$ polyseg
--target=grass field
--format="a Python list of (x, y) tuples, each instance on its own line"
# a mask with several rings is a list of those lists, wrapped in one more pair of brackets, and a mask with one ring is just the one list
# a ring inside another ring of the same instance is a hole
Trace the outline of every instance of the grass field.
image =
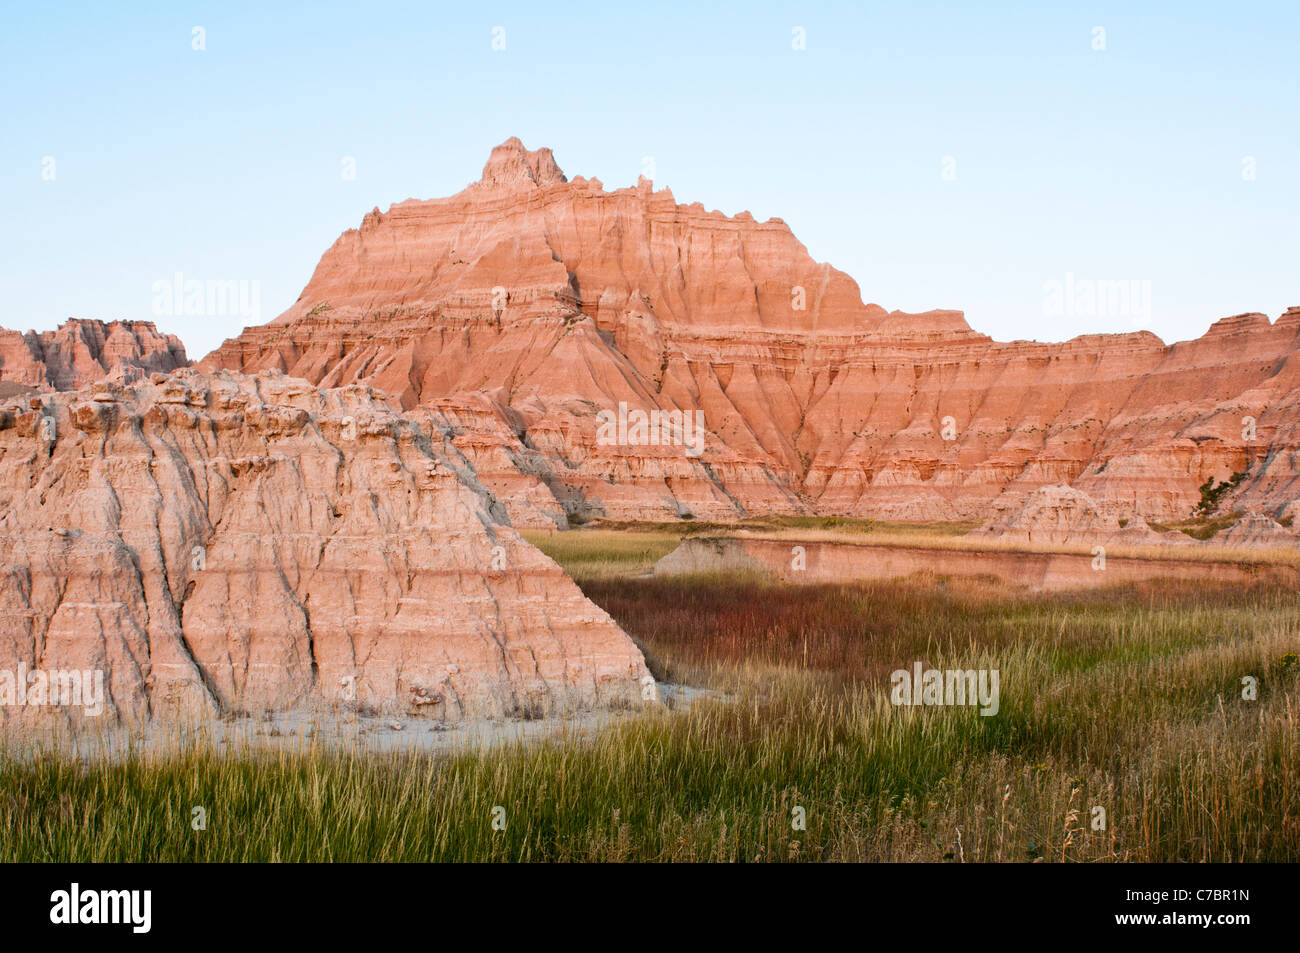
[[(788, 540), (792, 542), (827, 542), (886, 547), (938, 549), (956, 551), (1093, 554), (1094, 542), (1042, 543), (1013, 539), (993, 539), (969, 535), (979, 521), (894, 522), (834, 517), (774, 517), (753, 518), (729, 524), (696, 521), (631, 523), (600, 521), (576, 531), (524, 531), (523, 536), (575, 573), (587, 575), (623, 575), (635, 569), (646, 573), (657, 559), (674, 549), (682, 538), (693, 536), (733, 536)], [(1229, 516), (1191, 519), (1169, 524), (1153, 524), (1153, 528), (1174, 534), (1174, 541), (1183, 543), (1127, 543), (1107, 545), (1109, 557), (1231, 563), (1249, 565), (1268, 564), (1300, 567), (1300, 546), (1231, 547), (1208, 540), (1212, 535), (1236, 521), (1241, 512)]]
[[(687, 709), (629, 717), (598, 733), (453, 755), (291, 754), (231, 757), (203, 749), (154, 761), (3, 760), (0, 770), (0, 860), (574, 860), (1279, 861), (1300, 859), (1300, 596), (1290, 591), (1169, 584), (1038, 597), (986, 583), (922, 578), (886, 584), (781, 586), (753, 579), (638, 577), (678, 535), (660, 532), (601, 529), (552, 536), (548, 551), (636, 638), (656, 676), (719, 690)], [(970, 708), (896, 708), (888, 701), (889, 673), (916, 661), (928, 666), (997, 669), (1002, 683), (999, 712), (983, 718)], [(191, 829), (193, 806), (208, 809), (207, 830)], [(1256, 697), (1243, 698), (1245, 676), (1256, 679)]]

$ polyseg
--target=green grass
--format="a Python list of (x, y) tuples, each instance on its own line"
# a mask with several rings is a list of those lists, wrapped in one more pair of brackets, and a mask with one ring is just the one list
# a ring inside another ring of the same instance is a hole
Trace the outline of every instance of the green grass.
[(648, 530), (632, 533), (609, 529), (594, 528), (561, 532), (547, 531), (522, 531), (522, 536), (557, 562), (571, 575), (585, 577), (641, 575), (650, 572), (655, 562), (678, 546), (682, 534), (661, 530)]
[(1236, 510), (1229, 513), (1216, 516), (1207, 514), (1184, 520), (1166, 523), (1150, 522), (1151, 527), (1159, 532), (1178, 531), (1198, 540), (1207, 541), (1223, 530), (1232, 526), (1246, 514), (1243, 510)]
[(635, 522), (600, 520), (569, 531), (523, 530), (520, 535), (559, 563), (576, 578), (640, 575), (650, 572), (655, 562), (676, 548), (683, 538), (693, 536), (732, 535), (747, 532), (783, 535), (809, 533), (860, 541), (864, 537), (890, 538), (899, 534), (915, 543), (960, 537), (978, 525), (978, 521), (918, 523), (900, 523), (831, 516), (767, 516), (726, 523), (693, 520)]
[(839, 516), (791, 515), (763, 515), (725, 522), (686, 519), (675, 521), (620, 521), (601, 519), (586, 524), (587, 528), (631, 533), (674, 534), (678, 536), (707, 535), (740, 531), (817, 530), (837, 531), (855, 534), (904, 532), (922, 536), (949, 536), (962, 535), (982, 524), (980, 520), (917, 522), (898, 522)]
[[(645, 577), (652, 563), (677, 545), (683, 527), (671, 525), (530, 535), (636, 638), (657, 678), (715, 689), (688, 709), (627, 716), (602, 730), (451, 754), (384, 754), (317, 750), (229, 755), (201, 746), (161, 758), (0, 757), (0, 860), (582, 860), (1283, 861), (1300, 859), (1300, 758), (1295, 741), (1300, 713), (1300, 596), (1291, 591), (1171, 582), (1072, 594), (1032, 595), (985, 581), (921, 578), (901, 582), (795, 586), (736, 576)], [(969, 709), (902, 709), (888, 704), (889, 672), (918, 660), (931, 667), (997, 668), (1001, 679), (1000, 713), (986, 719)], [(208, 810), (207, 830), (191, 829), (191, 809)], [(1241, 678), (1258, 679), (1258, 698), (1242, 698)], [(1092, 830), (1094, 807), (1106, 810), (1106, 829)], [(795, 807), (806, 812), (806, 830), (791, 827)], [(505, 830), (491, 826), (497, 806), (505, 809)]]
[[(627, 717), (599, 733), (448, 755), (299, 753), (224, 756), (204, 747), (159, 760), (0, 760), (0, 860), (788, 860), (1223, 861), (1300, 859), (1298, 597), (1286, 591), (1216, 589), (1175, 584), (1036, 598), (981, 584), (922, 579), (892, 584), (787, 587), (727, 578), (646, 579), (606, 577), (582, 583), (640, 641), (656, 674), (685, 675), (731, 694), (696, 702), (689, 710)], [(900, 709), (887, 704), (888, 672), (916, 661), (939, 667), (998, 668), (1002, 686), (999, 715), (984, 719), (969, 709)], [(1242, 675), (1259, 679), (1258, 699), (1241, 698)], [(208, 830), (190, 829), (193, 806), (208, 809)], [(1106, 810), (1106, 830), (1090, 829), (1094, 806)], [(806, 831), (791, 828), (793, 808), (806, 811)], [(506, 830), (491, 827), (494, 806), (505, 808)]]

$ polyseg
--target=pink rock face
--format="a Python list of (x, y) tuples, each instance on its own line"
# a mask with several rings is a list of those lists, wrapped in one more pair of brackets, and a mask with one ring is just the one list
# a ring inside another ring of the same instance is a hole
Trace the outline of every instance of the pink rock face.
[(40, 391), (77, 389), (111, 376), (131, 381), (152, 372), (167, 372), (189, 365), (182, 342), (175, 335), (161, 335), (151, 321), (103, 321), (71, 319), (54, 331), (21, 333), (0, 328), (0, 382), (29, 387)]
[(1300, 536), (1290, 528), (1284, 526), (1266, 515), (1255, 513), (1248, 513), (1232, 526), (1216, 535), (1212, 540), (1217, 544), (1250, 549), (1267, 548), (1291, 548), (1300, 546)]
[[(208, 356), (202, 366), (247, 371), (277, 369), (327, 387), (363, 381), (387, 391), (399, 405), (458, 422), (455, 435), (487, 484), (500, 489), (517, 525), (563, 525), (568, 515), (658, 519), (683, 515), (727, 519), (752, 513), (817, 512), (899, 519), (984, 518), (995, 500), (1016, 503), (1040, 486), (1064, 483), (1080, 488), (1114, 513), (1165, 520), (1190, 515), (1202, 483), (1246, 469), (1250, 474), (1223, 503), (1277, 514), (1299, 496), (1300, 308), (1272, 322), (1258, 313), (1223, 319), (1200, 339), (1167, 346), (1150, 333), (1084, 336), (1059, 344), (996, 341), (970, 330), (959, 311), (907, 314), (864, 303), (852, 278), (811, 258), (784, 223), (683, 205), (648, 181), (610, 192), (594, 179), (565, 180), (548, 149), (531, 152), (513, 138), (492, 151), (480, 180), (451, 198), (400, 202), (382, 214), (377, 207), (327, 251), (296, 304), (269, 325), (249, 329)], [(616, 413), (622, 403), (632, 412), (703, 412), (706, 435), (698, 457), (674, 440), (601, 439), (601, 412)]]
[(1044, 544), (1061, 544), (1102, 542), (1114, 537), (1122, 528), (1114, 515), (1105, 513), (1089, 495), (1065, 485), (1041, 487), (1019, 504), (1002, 503), (989, 521), (971, 535), (1018, 542)]
[[(603, 610), (590, 603), (558, 567), (507, 527), (502, 507), (477, 483), (468, 460), (441, 433), (400, 416), (366, 386), (321, 391), (299, 379), (183, 370), (130, 385), (102, 382), (92, 388), (0, 403), (0, 671), (103, 671), (109, 716), (127, 720), (338, 705), (443, 719), (529, 715), (638, 702), (648, 675), (641, 652)], [(49, 710), (0, 704), (0, 719), (39, 717)]]
[(982, 527), (971, 533), (971, 537), (1049, 547), (1089, 544), (1103, 544), (1121, 546), (1196, 546), (1196, 540), (1180, 531), (1158, 532), (1140, 518), (1117, 517), (1114, 502), (1104, 507), (1086, 493), (1063, 484), (1039, 487), (1021, 501), (1005, 495), (994, 503), (994, 514)]
[(1112, 512), (1107, 512), (1087, 494), (1064, 484), (1038, 488), (1020, 503), (1004, 499), (995, 505), (995, 513), (986, 524), (970, 534), (974, 538), (1052, 546), (1076, 544), (1153, 545), (1188, 547), (1226, 546), (1251, 549), (1295, 547), (1300, 544), (1300, 535), (1264, 514), (1249, 513), (1205, 542), (1178, 531), (1158, 532), (1141, 519), (1120, 521)]

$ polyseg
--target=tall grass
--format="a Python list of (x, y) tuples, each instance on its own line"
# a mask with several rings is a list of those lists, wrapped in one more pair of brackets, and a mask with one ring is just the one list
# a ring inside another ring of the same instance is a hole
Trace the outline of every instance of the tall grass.
[[(657, 560), (673, 550), (684, 537), (733, 537), (794, 542), (827, 542), (872, 547), (975, 552), (1093, 555), (1093, 542), (1045, 543), (1014, 539), (995, 539), (970, 535), (978, 521), (956, 521), (920, 523), (889, 522), (833, 517), (788, 517), (753, 518), (733, 523), (691, 522), (605, 522), (576, 531), (524, 531), (525, 538), (577, 575), (613, 576), (649, 572)], [(1214, 518), (1155, 525), (1160, 531), (1182, 529), (1181, 546), (1169, 542), (1116, 544), (1107, 546), (1107, 557), (1192, 562), (1226, 562), (1244, 566), (1277, 565), (1300, 567), (1300, 546), (1228, 546), (1212, 541), (1213, 533), (1235, 522), (1235, 518)]]
[[(624, 717), (602, 731), (445, 755), (303, 752), (224, 755), (204, 746), (162, 759), (0, 759), (0, 860), (872, 860), (1025, 861), (1300, 860), (1299, 665), (1300, 599), (1292, 592), (1165, 585), (1031, 599), (995, 586), (923, 580), (892, 584), (787, 587), (750, 580), (702, 577), (691, 580), (584, 578), (583, 587), (637, 637), (658, 675), (686, 676), (720, 690), (687, 709)], [(1001, 710), (991, 718), (965, 708), (896, 709), (887, 700), (888, 672), (917, 660), (936, 667), (999, 668)], [(191, 829), (194, 806), (207, 808), (207, 830)], [(1242, 698), (1244, 675), (1258, 679), (1258, 698)], [(493, 829), (493, 807), (504, 808), (505, 830)], [(1105, 829), (1093, 830), (1094, 807), (1105, 809)], [(805, 812), (806, 830), (793, 827), (796, 806)]]
[(694, 520), (637, 522), (601, 520), (573, 531), (523, 530), (520, 534), (576, 576), (622, 576), (648, 574), (658, 560), (674, 550), (683, 538), (701, 536), (752, 536), (814, 540), (866, 542), (886, 544), (927, 544), (954, 540), (979, 525), (977, 521), (917, 523), (898, 523), (832, 516), (777, 516), (773, 515), (726, 523)]
[(665, 530), (649, 530), (634, 532), (595, 528), (572, 531), (524, 531), (520, 535), (562, 565), (568, 573), (577, 577), (642, 575), (650, 572), (656, 562), (678, 546), (682, 533)]

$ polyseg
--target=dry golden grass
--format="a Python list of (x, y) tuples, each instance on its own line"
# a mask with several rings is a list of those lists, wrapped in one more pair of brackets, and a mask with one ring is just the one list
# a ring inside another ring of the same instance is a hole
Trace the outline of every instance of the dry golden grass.
[[(201, 744), (163, 758), (0, 757), (0, 861), (528, 860), (533, 861), (1296, 861), (1300, 855), (1300, 594), (1282, 588), (1171, 581), (1038, 596), (987, 581), (916, 578), (899, 582), (795, 586), (735, 576), (645, 577), (643, 572), (680, 539), (676, 531), (626, 532), (606, 528), (545, 536), (542, 542), (641, 645), (656, 676), (713, 689), (688, 708), (624, 717), (603, 730), (443, 754), (340, 752), (320, 749), (227, 755)], [(993, 668), (1000, 672), (999, 711), (989, 718), (967, 707), (901, 708), (889, 702), (889, 673), (917, 661), (934, 668)], [(191, 805), (209, 808), (208, 831), (190, 828)], [(504, 809), (505, 830), (491, 826), (495, 807)], [(1255, 679), (1257, 695), (1243, 694), (1244, 677)]]
[[(1300, 664), (1297, 660), (1300, 597), (1276, 590), (1224, 591), (1176, 584), (1036, 599), (974, 584), (937, 589), (925, 583), (790, 587), (701, 578), (589, 580), (586, 585), (641, 640), (656, 671), (692, 672), (735, 694), (621, 721), (601, 733), (450, 755), (332, 753), (317, 750), (229, 757), (202, 746), (159, 760), (0, 759), (0, 860), (769, 861), (1293, 861), (1300, 858)], [(916, 659), (936, 667), (997, 667), (1001, 673), (1000, 713), (986, 719), (968, 708), (896, 708), (888, 702), (886, 672)], [(191, 804), (209, 808), (208, 830), (190, 828)], [(1258, 678), (1258, 698), (1242, 698), (1242, 675)], [(506, 830), (492, 829), (492, 808), (503, 807)], [(1105, 827), (1093, 828), (1097, 807), (1105, 811)], [(807, 829), (792, 823), (801, 808)]]
[(677, 547), (682, 536), (663, 530), (647, 530), (632, 532), (600, 528), (591, 528), (564, 532), (527, 530), (520, 532), (524, 538), (563, 566), (570, 575), (589, 577), (634, 576), (648, 574), (657, 561)]
[[(638, 523), (598, 524), (571, 531), (524, 531), (527, 539), (578, 575), (619, 575), (648, 573), (656, 560), (671, 551), (681, 539), (696, 536), (732, 537), (792, 542), (824, 542), (868, 546), (952, 551), (1092, 555), (1093, 544), (1044, 544), (973, 537), (967, 534), (979, 524), (971, 522), (897, 523), (831, 518), (770, 517), (731, 523)], [(1184, 561), (1203, 563), (1221, 562), (1242, 565), (1282, 565), (1300, 568), (1300, 547), (1264, 547), (1248, 549), (1192, 541), (1188, 536), (1188, 543), (1179, 545), (1107, 545), (1108, 558)]]

